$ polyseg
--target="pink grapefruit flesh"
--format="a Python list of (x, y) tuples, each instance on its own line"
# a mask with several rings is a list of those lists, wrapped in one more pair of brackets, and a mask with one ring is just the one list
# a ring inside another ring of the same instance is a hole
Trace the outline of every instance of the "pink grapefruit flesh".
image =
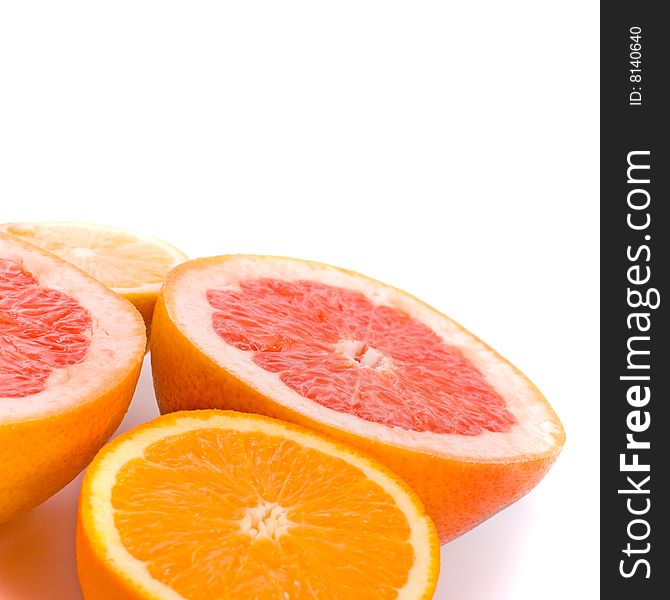
[(38, 281), (16, 260), (0, 259), (0, 351), (0, 396), (20, 398), (40, 392), (46, 387), (48, 378), (53, 370), (76, 364), (82, 361), (88, 352), (91, 340), (91, 314), (76, 299), (59, 290), (40, 286)]
[(239, 289), (209, 289), (206, 296), (213, 309), (212, 322), (214, 329), (226, 342), (241, 350), (252, 352), (254, 362), (267, 371), (278, 373), (282, 382), (303, 396), (333, 410), (354, 415), (365, 420), (413, 431), (468, 435), (477, 435), (484, 431), (507, 432), (516, 421), (500, 395), (484, 378), (481, 372), (456, 348), (445, 343), (427, 326), (394, 307), (374, 304), (361, 292), (307, 280), (290, 281), (268, 278), (239, 281)]

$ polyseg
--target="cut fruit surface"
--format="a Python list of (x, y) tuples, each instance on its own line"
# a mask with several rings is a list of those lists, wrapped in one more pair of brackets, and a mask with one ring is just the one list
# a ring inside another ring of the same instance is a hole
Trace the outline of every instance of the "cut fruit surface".
[(213, 410), (176, 413), (159, 418), (121, 436), (101, 450), (87, 472), (81, 491), (77, 538), (78, 571), (85, 598), (169, 599), (260, 598), (271, 600), (327, 598), (358, 599), (431, 599), (439, 569), (439, 544), (436, 532), (416, 495), (392, 472), (367, 456), (313, 432), (263, 416)]
[(14, 237), (0, 233), (0, 523), (40, 503), (67, 483), (85, 466), (118, 425), (129, 404), (139, 374), (146, 337), (140, 315), (131, 304), (73, 266)]
[(374, 455), (413, 485), (435, 521), (443, 542), (457, 536), (525, 494), (539, 481), (558, 455), (565, 439), (560, 421), (536, 387), (520, 372), (473, 335), (448, 318), (408, 294), (359, 274), (316, 263), (284, 258), (234, 255), (189, 261), (170, 273), (156, 307), (152, 362), (157, 399), (162, 412), (194, 408), (226, 408), (267, 414), (329, 433)]
[(89, 349), (92, 324), (90, 313), (76, 300), (62, 291), (50, 288), (41, 287), (37, 279), (24, 269), (20, 260), (0, 258), (0, 354), (0, 397), (22, 397), (42, 391), (47, 385), (48, 378), (53, 370), (76, 364), (84, 360)]
[(307, 280), (284, 280), (263, 278), (238, 281), (239, 289), (208, 289), (207, 298), (213, 309), (212, 323), (215, 331), (228, 343), (239, 349), (252, 352), (253, 361), (267, 371), (278, 373), (281, 381), (299, 394), (336, 411), (351, 414), (365, 420), (415, 431), (476, 435), (484, 431), (508, 431), (517, 420), (506, 408), (504, 400), (457, 347), (449, 345), (422, 322), (391, 306), (376, 305), (361, 292)]
[(187, 259), (183, 253), (159, 239), (107, 226), (83, 223), (61, 222), (39, 222), (35, 223), (11, 223), (0, 225), (0, 229), (51, 252), (80, 268), (96, 279), (131, 301), (141, 313), (145, 321), (149, 326), (156, 297), (169, 270)]

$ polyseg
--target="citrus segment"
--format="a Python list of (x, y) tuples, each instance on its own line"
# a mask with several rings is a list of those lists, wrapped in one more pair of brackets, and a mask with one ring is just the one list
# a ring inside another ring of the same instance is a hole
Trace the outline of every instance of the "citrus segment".
[(0, 523), (40, 503), (67, 483), (86, 465), (119, 424), (128, 406), (138, 377), (146, 342), (144, 326), (139, 314), (131, 304), (73, 266), (14, 237), (0, 233)]
[(170, 245), (158, 239), (113, 227), (83, 223), (61, 222), (42, 222), (38, 223), (9, 223), (0, 226), (1, 230), (51, 252), (80, 268), (133, 303), (141, 313), (146, 323), (150, 323), (156, 296), (169, 270), (186, 259), (185, 255)]
[(476, 435), (484, 431), (508, 431), (517, 419), (507, 410), (504, 400), (475, 367), (456, 347), (447, 345), (427, 326), (394, 307), (375, 304), (360, 292), (306, 280), (285, 281), (266, 278), (238, 282), (239, 289), (207, 290), (207, 298), (214, 311), (212, 317), (213, 328), (226, 342), (241, 350), (253, 352), (253, 361), (266, 370), (279, 374), (281, 381), (303, 396), (339, 412), (349, 413), (366, 420), (416, 431), (470, 435)]
[[(117, 439), (100, 453), (88, 471), (82, 490), (78, 540), (78, 559), (84, 597), (165, 598), (211, 599), (224, 598), (310, 599), (315, 598), (430, 598), (436, 582), (438, 563), (438, 535), (414, 494), (385, 468), (357, 452), (300, 428), (256, 415), (216, 411), (198, 411), (164, 416)], [(117, 589), (102, 589), (100, 581), (116, 581)], [(105, 578), (94, 576), (95, 567), (108, 572)]]
[(17, 260), (0, 259), (0, 362), (0, 396), (21, 397), (39, 392), (46, 387), (48, 377), (53, 369), (61, 368), (83, 361), (90, 344), (91, 317), (89, 311), (73, 298), (59, 290), (40, 287), (38, 282)]
[(275, 257), (232, 255), (193, 260), (179, 266), (169, 274), (157, 303), (151, 344), (154, 385), (161, 412), (198, 408), (225, 408), (269, 415), (322, 431), (372, 454), (405, 479), (416, 490), (437, 526), (442, 542), (456, 537), (524, 495), (538, 483), (556, 459), (565, 441), (561, 422), (540, 392), (522, 373), (471, 333), (424, 303), (406, 293), (356, 273), (313, 262)]

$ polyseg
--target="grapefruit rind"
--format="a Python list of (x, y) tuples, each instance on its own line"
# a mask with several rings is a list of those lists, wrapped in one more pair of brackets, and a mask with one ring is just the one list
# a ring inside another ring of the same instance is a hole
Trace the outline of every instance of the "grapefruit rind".
[(130, 461), (141, 457), (149, 446), (170, 436), (202, 429), (217, 428), (261, 433), (294, 441), (304, 446), (343, 460), (361, 470), (369, 480), (377, 484), (395, 500), (397, 506), (406, 517), (410, 531), (409, 541), (414, 551), (415, 561), (408, 574), (405, 586), (398, 590), (397, 600), (430, 600), (435, 589), (439, 572), (439, 540), (432, 521), (428, 518), (418, 497), (395, 474), (379, 463), (347, 446), (299, 426), (258, 415), (216, 410), (174, 412), (140, 426), (118, 437), (102, 449), (89, 468), (83, 482), (80, 499), (77, 534), (77, 554), (79, 575), (86, 598), (102, 598), (119, 597), (170, 600), (183, 600), (182, 596), (165, 584), (151, 576), (145, 564), (130, 554), (124, 546), (114, 523), (112, 495), (119, 471)]
[(146, 344), (145, 327), (140, 315), (131, 304), (75, 267), (56, 257), (16, 238), (0, 232), (0, 256), (18, 263), (36, 278), (42, 286), (62, 291), (87, 309), (91, 317), (91, 340), (86, 354), (80, 362), (51, 371), (43, 391), (20, 397), (0, 397), (0, 524), (42, 502), (73, 479), (87, 464), (120, 423), (129, 405), (138, 379)]
[[(235, 378), (245, 382), (262, 395), (276, 399), (288, 408), (329, 426), (366, 436), (376, 441), (461, 460), (506, 462), (522, 456), (527, 459), (551, 456), (562, 446), (564, 434), (558, 418), (535, 386), (521, 373), (480, 340), (451, 320), (417, 299), (401, 291), (358, 274), (317, 263), (284, 258), (234, 255), (189, 261), (170, 272), (164, 291), (164, 301), (169, 318), (196, 348)], [(509, 432), (486, 431), (476, 436), (411, 431), (398, 427), (391, 427), (330, 409), (304, 397), (285, 385), (276, 374), (257, 367), (250, 354), (225, 343), (212, 327), (211, 316), (214, 311), (206, 296), (208, 289), (238, 289), (239, 282), (264, 277), (291, 280), (307, 280), (360, 291), (375, 303), (393, 307), (424, 323), (449, 345), (455, 347), (480, 370), (486, 379), (505, 399), (508, 409), (517, 419)]]

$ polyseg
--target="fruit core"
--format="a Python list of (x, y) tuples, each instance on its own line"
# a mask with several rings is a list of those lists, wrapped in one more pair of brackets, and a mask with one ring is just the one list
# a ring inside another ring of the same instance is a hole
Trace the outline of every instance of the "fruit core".
[(45, 389), (52, 371), (79, 363), (84, 359), (90, 346), (92, 322), (89, 311), (75, 299), (60, 290), (40, 286), (38, 280), (24, 268), (21, 262), (15, 259), (0, 258), (0, 397), (23, 397), (37, 393)]
[(285, 509), (277, 503), (263, 500), (256, 506), (247, 509), (245, 515), (240, 523), (240, 529), (254, 539), (269, 539), (276, 541), (287, 532), (290, 524)]
[(351, 414), (368, 421), (419, 432), (427, 431), (444, 434), (477, 435), (487, 431), (506, 432), (517, 422), (501, 396), (471, 361), (422, 322), (391, 306), (377, 305), (361, 292), (307, 280), (286, 280), (261, 278), (241, 281), (235, 289), (208, 289), (207, 298), (213, 310), (212, 327), (225, 342), (252, 354), (254, 363), (270, 372), (276, 373), (284, 384), (301, 395), (335, 411)]

